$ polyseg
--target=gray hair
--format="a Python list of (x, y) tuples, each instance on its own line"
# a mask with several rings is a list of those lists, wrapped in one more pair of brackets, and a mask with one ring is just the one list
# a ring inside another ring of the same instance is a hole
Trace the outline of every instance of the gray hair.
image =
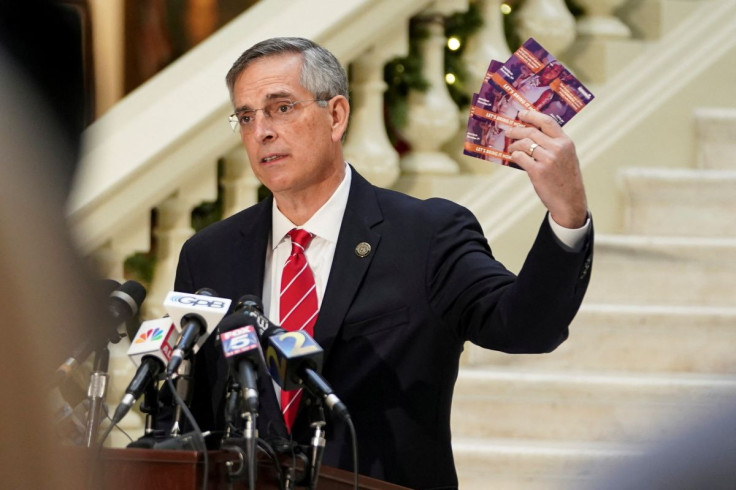
[(255, 60), (265, 57), (274, 56), (286, 53), (302, 54), (302, 64), (300, 76), (300, 84), (318, 99), (330, 99), (335, 96), (342, 95), (348, 98), (348, 84), (346, 72), (342, 66), (332, 53), (308, 39), (293, 37), (280, 37), (265, 40), (254, 45), (245, 51), (236, 61), (227, 74), (226, 82), (232, 101), (235, 82), (240, 74)]

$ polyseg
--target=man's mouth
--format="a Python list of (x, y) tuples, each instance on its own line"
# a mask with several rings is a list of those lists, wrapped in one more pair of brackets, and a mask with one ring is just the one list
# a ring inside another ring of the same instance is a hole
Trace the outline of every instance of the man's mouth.
[(283, 157), (285, 155), (270, 155), (261, 159), (261, 162), (264, 163), (268, 163), (272, 161), (276, 160)]

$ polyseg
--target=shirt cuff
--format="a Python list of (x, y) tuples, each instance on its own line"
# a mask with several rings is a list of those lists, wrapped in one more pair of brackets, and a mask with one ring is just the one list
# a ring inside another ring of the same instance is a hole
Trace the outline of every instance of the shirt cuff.
[(564, 227), (558, 224), (552, 219), (551, 214), (548, 213), (548, 221), (554, 234), (561, 244), (567, 251), (574, 252), (578, 252), (582, 250), (584, 244), (584, 240), (590, 226), (591, 220), (589, 214), (584, 225), (580, 228), (572, 229)]

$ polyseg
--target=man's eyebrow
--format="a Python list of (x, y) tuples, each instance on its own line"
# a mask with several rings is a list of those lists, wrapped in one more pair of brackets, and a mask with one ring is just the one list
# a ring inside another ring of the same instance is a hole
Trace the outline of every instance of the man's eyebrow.
[(267, 95), (267, 99), (271, 100), (274, 99), (290, 98), (293, 95), (289, 92), (283, 91), (282, 92), (278, 92)]
[[(277, 92), (269, 94), (266, 97), (267, 100), (282, 99), (287, 99), (292, 97), (292, 94), (290, 92), (283, 91)], [(234, 112), (237, 113), (245, 111), (253, 110), (253, 108), (246, 104), (246, 105), (241, 106), (234, 109)]]

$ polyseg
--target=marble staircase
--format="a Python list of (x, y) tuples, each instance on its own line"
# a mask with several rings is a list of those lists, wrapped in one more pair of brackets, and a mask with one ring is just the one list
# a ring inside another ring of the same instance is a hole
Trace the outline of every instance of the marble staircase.
[(624, 233), (597, 236), (591, 285), (585, 301), (571, 328), (570, 339), (554, 352), (546, 355), (507, 355), (469, 347), (456, 389), (453, 411), (453, 437), (461, 488), (528, 489), (596, 488), (596, 480), (608, 465), (645, 454), (645, 444), (671, 437), (736, 394), (736, 360), (732, 352), (736, 342), (736, 216), (736, 108), (697, 109), (693, 117), (697, 149), (692, 168), (626, 168), (619, 172), (618, 184), (625, 201)]

